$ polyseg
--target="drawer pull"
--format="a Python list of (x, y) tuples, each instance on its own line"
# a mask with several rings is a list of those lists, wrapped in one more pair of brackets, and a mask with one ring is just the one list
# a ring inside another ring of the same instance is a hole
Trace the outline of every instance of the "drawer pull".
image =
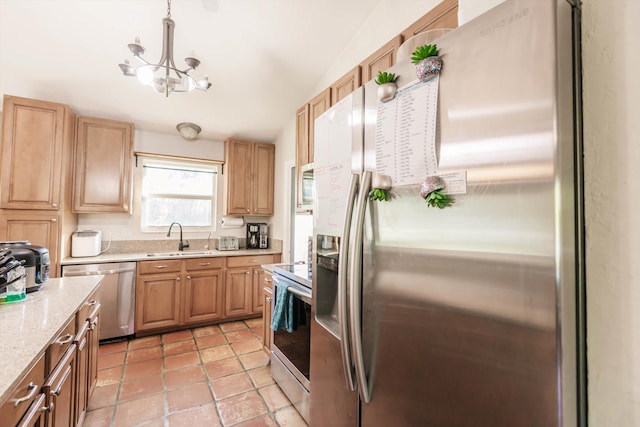
[(268, 283), (270, 283), (273, 281), (271, 279), (267, 278), (265, 278), (264, 281)]
[(61, 379), (57, 388), (50, 393), (55, 396), (59, 396), (62, 391), (62, 388), (65, 384), (72, 371), (72, 367), (71, 366), (72, 365), (68, 366), (63, 375)]
[(197, 264), (200, 266), (206, 266), (210, 265), (210, 262), (201, 262)]
[(157, 265), (155, 266), (154, 267), (154, 268), (159, 269), (164, 269), (169, 267), (166, 265)]
[(88, 307), (89, 306), (93, 306), (97, 304), (97, 300), (90, 300), (92, 301), (87, 302)]
[(29, 393), (25, 396), (14, 400), (14, 407), (18, 406), (22, 403), (27, 401), (31, 399), (35, 396), (38, 391), (40, 387), (32, 382), (31, 381), (27, 387), (29, 389)]
[(57, 340), (56, 341), (57, 344), (62, 346), (63, 345), (70, 343), (72, 341), (73, 341), (74, 336), (72, 334), (68, 334), (63, 337), (62, 337)]

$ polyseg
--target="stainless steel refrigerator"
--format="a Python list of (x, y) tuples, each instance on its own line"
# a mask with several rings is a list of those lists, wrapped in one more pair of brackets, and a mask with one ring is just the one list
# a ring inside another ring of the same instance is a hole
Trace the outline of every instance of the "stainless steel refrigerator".
[[(584, 293), (579, 27), (580, 9), (567, 0), (509, 0), (436, 40), (443, 63), (441, 75), (428, 83), (416, 82), (415, 66), (405, 59), (389, 70), (399, 76), (397, 97), (385, 104), (377, 100), (375, 83), (370, 82), (317, 119), (314, 158), (317, 200), (314, 212), (313, 321), (311, 329), (311, 426), (572, 426), (585, 424)], [(444, 177), (455, 203), (443, 209), (427, 206), (419, 192), (426, 173)], [(372, 179), (382, 171), (393, 176), (390, 201), (369, 201)]]

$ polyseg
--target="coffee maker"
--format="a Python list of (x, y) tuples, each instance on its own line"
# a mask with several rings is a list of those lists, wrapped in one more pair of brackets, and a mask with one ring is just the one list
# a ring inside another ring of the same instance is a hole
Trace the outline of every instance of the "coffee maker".
[(246, 238), (247, 242), (246, 244), (247, 248), (252, 249), (268, 249), (268, 225), (265, 223), (247, 223), (247, 234)]

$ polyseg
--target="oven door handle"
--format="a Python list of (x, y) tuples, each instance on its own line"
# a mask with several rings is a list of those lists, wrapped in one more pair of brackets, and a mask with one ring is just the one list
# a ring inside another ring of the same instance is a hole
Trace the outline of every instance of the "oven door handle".
[(298, 289), (291, 286), (287, 288), (288, 292), (289, 292), (301, 298), (306, 302), (310, 304), (311, 302), (311, 297), (312, 295), (299, 290)]
[[(287, 289), (289, 293), (293, 294), (298, 297), (307, 304), (311, 305), (312, 301), (312, 294), (307, 292), (302, 291), (295, 287), (290, 285)], [(282, 280), (282, 279), (275, 274), (273, 277), (273, 284), (276, 289)]]

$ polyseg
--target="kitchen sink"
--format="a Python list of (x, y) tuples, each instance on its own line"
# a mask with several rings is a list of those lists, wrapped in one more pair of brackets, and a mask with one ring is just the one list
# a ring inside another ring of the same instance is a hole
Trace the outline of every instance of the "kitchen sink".
[(172, 257), (193, 256), (213, 254), (213, 251), (175, 251), (177, 252), (154, 253), (148, 253), (146, 257)]

